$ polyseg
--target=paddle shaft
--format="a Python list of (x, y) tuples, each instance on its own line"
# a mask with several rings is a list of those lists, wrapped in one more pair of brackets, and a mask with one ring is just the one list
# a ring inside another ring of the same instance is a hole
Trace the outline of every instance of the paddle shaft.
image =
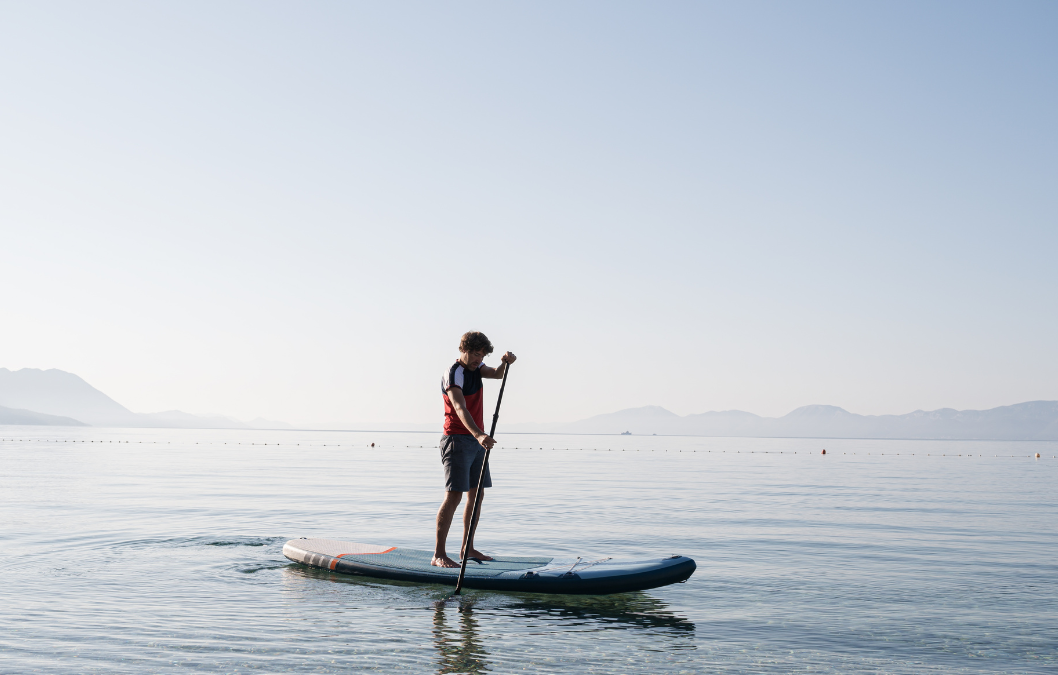
[[(461, 550), (461, 564), (454, 595), (459, 595), (463, 583), (468, 559), (469, 545), (473, 538), (477, 523), (484, 489), (484, 479), (486, 474), (491, 448), (486, 448), (483, 462), (477, 485), (476, 495), (469, 528)], [(511, 364), (507, 362), (501, 383), (495, 411), (489, 436), (494, 438), (505, 385)]]

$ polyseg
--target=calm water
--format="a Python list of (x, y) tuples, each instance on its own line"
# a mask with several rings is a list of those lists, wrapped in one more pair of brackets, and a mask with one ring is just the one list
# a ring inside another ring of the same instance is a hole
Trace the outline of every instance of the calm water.
[(478, 540), (482, 550), (514, 554), (622, 556), (684, 554), (696, 559), (699, 571), (686, 583), (652, 591), (608, 597), (535, 596), (474, 591), (446, 603), (447, 589), (345, 577), (289, 564), (280, 552), (286, 538), (319, 536), (429, 549), (442, 482), (435, 434), (67, 429), (0, 427), (0, 571), (0, 672), (11, 673), (305, 672), (528, 673), (1055, 673), (1058, 662), (1058, 443), (1019, 443), (509, 435), (493, 456), (494, 489), (488, 491)]

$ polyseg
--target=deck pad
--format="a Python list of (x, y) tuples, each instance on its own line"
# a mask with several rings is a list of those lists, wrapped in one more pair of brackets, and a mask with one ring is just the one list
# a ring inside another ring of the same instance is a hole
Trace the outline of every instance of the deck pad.
[[(431, 552), (408, 548), (396, 547), (385, 553), (377, 555), (366, 555), (346, 554), (341, 557), (349, 562), (356, 560), (362, 564), (404, 570), (415, 570), (434, 573), (450, 574), (458, 576), (459, 568), (442, 568), (430, 565), (433, 557)], [(494, 576), (507, 572), (543, 567), (552, 561), (552, 558), (545, 558), (497, 556), (494, 560), (478, 563), (473, 560), (468, 561), (466, 576)]]

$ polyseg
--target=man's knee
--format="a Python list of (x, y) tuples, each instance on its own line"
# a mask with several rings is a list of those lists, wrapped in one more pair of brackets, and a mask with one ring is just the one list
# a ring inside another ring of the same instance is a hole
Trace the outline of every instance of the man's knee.
[(447, 507), (453, 507), (458, 506), (463, 496), (463, 492), (457, 491), (446, 491), (445, 496), (442, 504)]
[[(475, 489), (467, 493), (467, 508), (471, 508), (474, 504), (477, 499), (479, 492)], [(484, 490), (481, 493), (481, 499), (483, 502), (484, 494)]]

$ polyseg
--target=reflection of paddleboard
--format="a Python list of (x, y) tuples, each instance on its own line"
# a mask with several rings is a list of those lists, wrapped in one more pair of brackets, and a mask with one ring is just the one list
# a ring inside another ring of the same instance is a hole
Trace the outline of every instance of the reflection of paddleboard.
[[(648, 589), (684, 581), (691, 576), (696, 567), (694, 560), (678, 555), (634, 562), (610, 559), (557, 559), (542, 557), (497, 557), (492, 561), (477, 563), (473, 558), (468, 562), (464, 582), (464, 587), (492, 590), (573, 594), (606, 594)], [(284, 556), (294, 561), (343, 573), (423, 583), (455, 585), (459, 570), (431, 566), (432, 552), (396, 547), (379, 546), (325, 539), (301, 539), (288, 540), (283, 549)]]

